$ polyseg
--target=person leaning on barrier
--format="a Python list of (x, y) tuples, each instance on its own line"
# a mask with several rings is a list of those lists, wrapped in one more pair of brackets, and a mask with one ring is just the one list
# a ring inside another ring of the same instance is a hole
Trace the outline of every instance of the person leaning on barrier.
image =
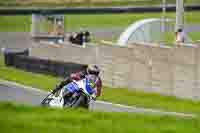
[(176, 40), (175, 41), (176, 45), (181, 45), (179, 44), (184, 43), (185, 39), (185, 35), (182, 29), (178, 29), (175, 34), (176, 34)]
[(75, 44), (82, 45), (85, 43), (90, 42), (90, 32), (88, 31), (83, 31), (74, 33), (73, 34), (69, 36), (69, 40), (70, 42)]
[(85, 42), (90, 42), (91, 40), (90, 36), (90, 32), (89, 31), (85, 31), (84, 34), (85, 38)]
[(97, 97), (101, 95), (102, 85), (102, 81), (99, 75), (100, 71), (100, 68), (96, 65), (90, 65), (84, 70), (76, 73), (72, 73), (69, 77), (67, 77), (58, 85), (57, 86), (53, 91), (53, 93), (54, 93), (61, 89), (66, 85), (74, 80), (76, 80), (77, 81), (82, 79), (86, 77), (87, 76), (92, 77), (94, 81), (96, 91), (96, 95)]

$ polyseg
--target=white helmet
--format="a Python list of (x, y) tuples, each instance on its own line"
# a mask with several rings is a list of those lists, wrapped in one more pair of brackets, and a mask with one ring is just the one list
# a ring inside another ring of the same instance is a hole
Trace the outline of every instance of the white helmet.
[(97, 75), (98, 76), (100, 72), (100, 68), (96, 65), (89, 65), (87, 68), (87, 74)]

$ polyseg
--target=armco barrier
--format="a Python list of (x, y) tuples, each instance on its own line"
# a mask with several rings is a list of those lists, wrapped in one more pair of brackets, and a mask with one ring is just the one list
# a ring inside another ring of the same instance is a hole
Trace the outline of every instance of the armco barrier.
[[(0, 15), (22, 15), (41, 14), (108, 14), (113, 13), (111, 14), (126, 13), (134, 13), (155, 12), (162, 12), (162, 6), (158, 6), (160, 5), (156, 6), (149, 6), (151, 7), (143, 6), (136, 6), (130, 7), (132, 6), (124, 7), (96, 7), (90, 8), (86, 7), (72, 8), (34, 8), (6, 8), (0, 9)], [(185, 5), (184, 7), (186, 11), (199, 11), (200, 9), (200, 5)], [(175, 4), (173, 5), (166, 5), (166, 11), (171, 11), (171, 12), (176, 10), (176, 6)]]
[(69, 74), (73, 72), (77, 72), (86, 68), (88, 66), (86, 65), (80, 64), (68, 62), (62, 62), (50, 60), (44, 59), (39, 59), (35, 57), (31, 57), (27, 55), (29, 55), (29, 51), (28, 50), (22, 51), (15, 51), (11, 49), (7, 49), (4, 51), (4, 55), (5, 61), (6, 66), (11, 66), (22, 69), (28, 71), (40, 73), (43, 73), (58, 76), (65, 77), (69, 75)]
[(14, 65), (14, 60), (16, 55), (17, 56), (21, 55), (28, 56), (29, 54), (29, 53), (28, 49), (24, 51), (17, 51), (9, 49), (6, 49), (2, 52), (4, 52), (4, 57), (5, 63), (7, 66), (11, 66)]

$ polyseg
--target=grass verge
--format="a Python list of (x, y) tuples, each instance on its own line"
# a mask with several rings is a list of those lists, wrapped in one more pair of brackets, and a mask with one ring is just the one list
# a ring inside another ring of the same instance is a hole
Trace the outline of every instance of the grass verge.
[(31, 27), (31, 16), (0, 16), (0, 32), (29, 32)]
[(85, 110), (65, 110), (57, 109), (41, 108), (37, 107), (37, 108), (25, 106), (17, 106), (12, 104), (4, 103), (0, 105), (0, 121), (1, 133), (25, 133), (29, 132), (36, 133), (45, 133), (43, 132), (53, 133), (57, 132), (68, 133), (72, 132), (75, 133), (80, 133), (84, 132), (91, 133), (103, 133), (101, 132), (108, 133), (146, 133), (144, 132), (153, 133), (198, 133), (200, 126), (200, 118), (193, 119), (189, 118), (181, 118), (165, 116), (161, 116), (145, 115), (130, 113), (119, 113), (93, 112), (89, 112)]
[[(163, 13), (127, 13), (125, 14), (100, 14), (94, 15), (96, 14), (80, 15), (66, 15), (65, 18), (65, 23), (66, 31), (70, 30), (70, 29), (91, 28), (113, 28), (111, 27), (117, 28), (115, 27), (121, 28), (125, 28), (136, 21), (148, 18), (161, 18), (162, 14)], [(31, 25), (31, 16), (0, 16), (0, 32), (25, 32), (30, 31)], [(200, 17), (199, 12), (186, 12), (185, 15), (185, 24), (199, 24), (200, 22)], [(172, 11), (171, 13), (167, 13), (166, 16), (168, 18), (175, 19), (176, 15)], [(97, 20), (98, 17), (98, 22)]]
[[(167, 32), (166, 31), (165, 36), (164, 40), (165, 39), (164, 41), (166, 45), (171, 46), (176, 45), (174, 44), (175, 42), (175, 33), (173, 32)], [(194, 42), (194, 44), (198, 41), (200, 40), (200, 36), (199, 38), (200, 32), (188, 32), (187, 35), (188, 36), (190, 40), (186, 40), (189, 42)], [(200, 42), (196, 43), (199, 44), (199, 43)]]
[[(178, 99), (172, 96), (162, 96), (158, 94), (152, 93), (148, 93), (136, 91), (132, 91), (125, 88), (119, 88), (103, 87), (103, 93), (101, 97), (99, 98), (100, 100), (109, 101), (114, 103), (118, 103), (133, 106), (149, 108), (153, 108), (168, 111), (172, 111), (190, 113), (199, 113), (200, 115), (200, 102), (197, 102), (189, 100)], [(50, 90), (50, 89), (55, 87), (56, 84), (60, 81), (61, 81), (61, 78), (59, 78), (47, 75), (37, 74), (20, 70), (14, 68), (8, 67), (5, 66), (3, 60), (2, 56), (0, 56), (0, 78), (8, 80), (13, 81), (26, 85), (46, 90)]]

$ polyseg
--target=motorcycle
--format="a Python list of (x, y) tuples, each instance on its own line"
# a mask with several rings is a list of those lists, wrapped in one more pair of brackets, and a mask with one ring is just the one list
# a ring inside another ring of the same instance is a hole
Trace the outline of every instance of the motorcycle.
[(87, 77), (76, 82), (75, 80), (66, 85), (61, 89), (56, 92), (50, 92), (44, 99), (41, 103), (42, 106), (57, 107), (63, 108), (65, 107), (74, 108), (81, 107), (88, 108), (91, 101), (96, 99), (96, 95), (94, 85), (92, 81), (88, 78)]

